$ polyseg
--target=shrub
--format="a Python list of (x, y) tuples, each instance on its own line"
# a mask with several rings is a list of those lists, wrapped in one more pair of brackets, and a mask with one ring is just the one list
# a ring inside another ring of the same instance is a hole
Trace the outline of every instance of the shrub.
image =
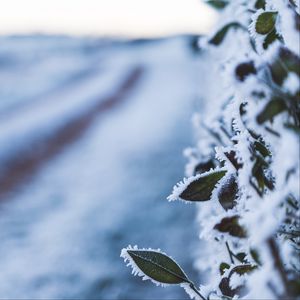
[(168, 200), (181, 200), (197, 203), (201, 239), (206, 240), (204, 249), (199, 249), (198, 268), (208, 274), (208, 283), (197, 288), (174, 261), (158, 251), (128, 248), (122, 250), (122, 255), (134, 268), (135, 272), (162, 284), (178, 284), (184, 287), (193, 299), (229, 299), (233, 298), (258, 299), (286, 299), (300, 297), (300, 245), (299, 148), (300, 126), (300, 80), (299, 35), (300, 27), (299, 4), (293, 0), (252, 0), (246, 1), (212, 0), (206, 2), (220, 11), (220, 21), (213, 34), (199, 41), (201, 52), (201, 88), (202, 110), (193, 117), (197, 139), (197, 145), (184, 151), (189, 161), (186, 168), (187, 178), (175, 186)]

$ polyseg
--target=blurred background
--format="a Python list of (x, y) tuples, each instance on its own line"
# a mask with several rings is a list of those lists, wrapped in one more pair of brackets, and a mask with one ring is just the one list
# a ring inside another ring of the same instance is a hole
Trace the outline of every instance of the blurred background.
[(144, 247), (160, 248), (175, 258), (197, 282), (198, 273), (193, 269), (197, 231), (194, 220), (195, 206), (178, 203), (168, 203), (166, 199), (174, 184), (183, 178), (184, 166), (183, 149), (192, 144), (190, 117), (194, 108), (200, 109), (197, 96), (201, 81), (197, 63), (200, 58), (193, 49), (198, 36), (207, 32), (215, 21), (216, 15), (199, 0), (109, 0), (26, 0), (0, 0), (0, 251), (0, 299), (183, 299), (187, 297), (179, 287), (159, 288), (132, 276), (119, 256), (121, 249), (129, 244)]

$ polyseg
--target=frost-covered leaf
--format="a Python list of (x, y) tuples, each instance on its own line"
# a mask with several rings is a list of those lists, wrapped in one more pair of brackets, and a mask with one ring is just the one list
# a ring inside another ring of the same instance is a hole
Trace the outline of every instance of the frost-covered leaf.
[(239, 81), (244, 81), (248, 76), (252, 74), (256, 74), (257, 72), (253, 61), (248, 61), (250, 62), (245, 62), (240, 64), (236, 67), (235, 72), (236, 76)]
[(246, 232), (242, 226), (238, 223), (239, 219), (239, 216), (235, 216), (231, 217), (226, 217), (222, 219), (220, 223), (216, 224), (214, 227), (214, 229), (218, 230), (219, 232), (231, 234), (229, 235), (236, 237), (244, 238), (247, 236)]
[(236, 156), (236, 152), (232, 150), (224, 153), (225, 155), (232, 164), (236, 169), (237, 170), (241, 168), (242, 168), (243, 165), (239, 162)]
[(244, 265), (239, 265), (231, 269), (231, 270), (227, 277), (222, 278), (221, 283), (220, 281), (219, 287), (224, 296), (233, 297), (237, 295), (241, 296), (245, 294), (245, 288), (244, 286), (239, 284), (236, 288), (232, 288), (230, 280), (232, 279), (234, 274), (242, 275), (248, 273), (252, 272), (256, 267), (248, 264), (242, 264)]
[(231, 209), (233, 208), (235, 204), (235, 200), (237, 196), (238, 190), (238, 186), (236, 176), (232, 175), (231, 175), (225, 183), (223, 183), (218, 193), (218, 198), (220, 203), (225, 210)]
[(179, 197), (184, 200), (189, 201), (207, 201), (210, 199), (212, 192), (219, 181), (226, 173), (228, 171), (224, 170), (216, 170), (214, 171), (205, 173), (200, 175), (193, 181), (188, 184), (180, 194)]
[(247, 273), (249, 273), (256, 269), (257, 267), (253, 265), (247, 264), (242, 264), (244, 265), (239, 265), (233, 268), (230, 272), (229, 277), (230, 277), (235, 273), (240, 274), (238, 275), (243, 275)]
[(264, 143), (263, 141), (255, 141), (254, 144), (254, 149), (260, 153), (263, 157), (271, 156), (271, 153)]
[(210, 39), (209, 43), (217, 46), (217, 45), (221, 44), (225, 37), (227, 33), (230, 29), (237, 28), (241, 28), (241, 24), (240, 24), (237, 22), (232, 22), (226, 25), (221, 29)]
[(258, 16), (255, 24), (255, 28), (256, 32), (263, 35), (267, 34), (273, 30), (275, 26), (277, 15), (279, 13), (275, 12), (270, 12), (264, 12)]
[(274, 99), (270, 100), (260, 113), (257, 115), (256, 119), (259, 125), (260, 124), (261, 124), (267, 121), (268, 121), (272, 120), (275, 116), (281, 113), (287, 109), (285, 102), (280, 98), (272, 98)]
[(125, 261), (129, 261), (128, 265), (130, 265), (133, 269), (133, 273), (143, 277), (143, 279), (149, 279), (158, 285), (175, 284), (190, 283), (190, 282), (185, 273), (175, 261), (164, 253), (160, 252), (159, 250), (145, 249), (139, 249), (136, 247), (133, 248), (129, 246), (128, 248), (124, 248), (121, 253), (121, 257), (123, 257)]
[(223, 295), (229, 297), (234, 297), (236, 294), (236, 290), (233, 290), (230, 286), (230, 279), (228, 277), (224, 277), (223, 279), (222, 277), (221, 283), (220, 281), (219, 287)]

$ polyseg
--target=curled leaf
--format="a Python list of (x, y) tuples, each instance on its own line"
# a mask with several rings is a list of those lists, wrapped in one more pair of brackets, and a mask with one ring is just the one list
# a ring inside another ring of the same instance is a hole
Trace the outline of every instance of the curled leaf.
[(209, 43), (214, 45), (216, 46), (220, 44), (221, 44), (225, 37), (227, 33), (230, 29), (242, 27), (240, 23), (236, 22), (232, 22), (226, 25), (221, 29), (210, 39)]

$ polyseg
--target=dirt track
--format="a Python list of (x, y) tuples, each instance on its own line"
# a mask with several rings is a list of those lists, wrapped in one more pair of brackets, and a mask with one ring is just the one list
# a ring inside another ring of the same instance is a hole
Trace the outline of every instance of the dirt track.
[(122, 82), (120, 86), (116, 88), (115, 92), (104, 100), (103, 99), (79, 117), (74, 119), (65, 125), (52, 135), (45, 140), (41, 139), (34, 141), (30, 148), (35, 150), (20, 153), (5, 163), (4, 170), (0, 175), (0, 202), (8, 198), (18, 187), (27, 182), (50, 160), (70, 146), (80, 138), (92, 124), (94, 120), (102, 114), (115, 107), (127, 99), (130, 92), (136, 85), (144, 72), (143, 68), (139, 66), (130, 71), (126, 79)]

